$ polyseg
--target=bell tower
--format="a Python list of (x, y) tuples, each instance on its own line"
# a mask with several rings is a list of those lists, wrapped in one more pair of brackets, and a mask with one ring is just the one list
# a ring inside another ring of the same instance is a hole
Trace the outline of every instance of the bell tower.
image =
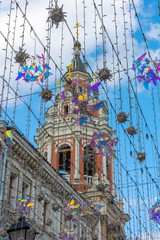
[[(81, 192), (84, 198), (91, 199), (102, 205), (101, 213), (99, 224), (100, 230), (95, 229), (95, 239), (105, 240), (116, 239), (126, 239), (124, 228), (125, 223), (130, 219), (128, 215), (123, 212), (123, 204), (122, 199), (115, 200), (116, 194), (114, 180), (114, 147), (117, 140), (114, 139), (115, 144), (111, 146), (111, 151), (109, 156), (106, 151), (104, 155), (104, 149), (98, 148), (93, 145), (93, 136), (98, 136), (100, 142), (101, 135), (105, 136), (105, 140), (109, 138), (112, 140), (115, 133), (112, 128), (108, 126), (108, 118), (107, 120), (108, 108), (107, 103), (99, 100), (100, 90), (98, 89), (92, 91), (94, 86), (101, 84), (99, 83), (94, 83), (92, 78), (88, 72), (86, 64), (81, 61), (80, 56), (81, 45), (77, 40), (74, 45), (74, 57), (71, 64), (67, 67), (68, 71), (64, 75), (61, 80), (63, 83), (63, 90), (55, 98), (55, 104), (49, 108), (46, 114), (46, 122), (43, 127), (37, 130), (38, 134), (35, 138), (39, 150), (46, 159), (77, 191)], [(106, 142), (101, 139), (101, 145), (106, 144)]]
[[(111, 137), (114, 136), (114, 132), (108, 125), (108, 120), (106, 116), (108, 112), (108, 108), (105, 101), (101, 102), (99, 99), (99, 95), (98, 91), (93, 92), (92, 97), (89, 93), (87, 89), (93, 85), (93, 79), (87, 71), (86, 63), (83, 63), (80, 58), (80, 53), (81, 45), (77, 40), (74, 44), (74, 57), (71, 64), (67, 67), (68, 71), (64, 75), (62, 79), (63, 83), (63, 91), (55, 97), (55, 104), (49, 108), (46, 114), (46, 121), (45, 125), (37, 130), (38, 134), (35, 138), (35, 140), (38, 145), (38, 149), (41, 153), (51, 164), (55, 169), (64, 175), (64, 176), (77, 190), (82, 191), (86, 190), (92, 187), (94, 181), (98, 182), (102, 182), (109, 187), (113, 195), (115, 195), (114, 178), (114, 149), (113, 151), (113, 155), (108, 157), (98, 154), (91, 144), (92, 135), (96, 132), (103, 132)], [(94, 106), (99, 103), (104, 106), (101, 108), (92, 110), (90, 106)], [(44, 130), (45, 129), (50, 134), (49, 138)], [(87, 103), (83, 105), (79, 103), (83, 102), (82, 101)]]

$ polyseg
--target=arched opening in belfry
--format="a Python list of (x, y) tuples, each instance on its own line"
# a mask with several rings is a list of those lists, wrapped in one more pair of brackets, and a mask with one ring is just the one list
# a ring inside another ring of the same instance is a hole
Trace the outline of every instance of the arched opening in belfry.
[(95, 153), (92, 147), (93, 146), (88, 145), (84, 147), (84, 155), (89, 154), (89, 156), (88, 160), (84, 162), (84, 175), (93, 176), (94, 176), (95, 172)]
[(62, 171), (60, 170), (67, 172), (69, 174), (70, 174), (70, 170), (71, 158), (71, 149), (69, 145), (64, 144), (64, 145), (61, 146), (58, 151), (58, 157), (59, 171)]

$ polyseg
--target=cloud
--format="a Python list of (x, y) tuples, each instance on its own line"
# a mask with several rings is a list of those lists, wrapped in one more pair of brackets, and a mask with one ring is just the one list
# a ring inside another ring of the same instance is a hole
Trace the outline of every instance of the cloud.
[(160, 24), (158, 23), (152, 24), (151, 22), (150, 29), (147, 33), (146, 36), (151, 40), (155, 40), (159, 41), (160, 39), (160, 33), (159, 32)]
[[(103, 66), (102, 46), (101, 23), (97, 15), (95, 19), (95, 10), (92, 1), (86, 1), (85, 16), (86, 14), (85, 25), (85, 30), (87, 35), (85, 35), (86, 58), (94, 72), (96, 71), (95, 52), (96, 43), (95, 40), (95, 22), (96, 20), (98, 49), (99, 52), (98, 57), (98, 67), (100, 70)], [(53, 27), (51, 30), (51, 41), (50, 54), (60, 69), (60, 60), (61, 50), (62, 48), (63, 75), (65, 72), (67, 67), (70, 63), (73, 56), (73, 39), (64, 22), (63, 24), (63, 47), (62, 44), (62, 25), (60, 24), (58, 28)], [(46, 38), (48, 34), (46, 30), (48, 26), (46, 22), (48, 15), (48, 10), (46, 9), (48, 6), (46, 1), (38, 0), (40, 1), (30, 1), (27, 8), (27, 18), (36, 32), (38, 37), (45, 46), (47, 46)], [(124, 35), (123, 10), (121, 1), (116, 0), (117, 31), (118, 37), (119, 57), (124, 67), (127, 68), (126, 55), (126, 51), (124, 43), (125, 40)], [(104, 1), (104, 23), (116, 50), (116, 44), (114, 13), (113, 0)], [(33, 32), (27, 22), (25, 24), (24, 47), (29, 54), (33, 56), (36, 48), (36, 54), (40, 54), (45, 51), (39, 42), (35, 37)], [(58, 5), (64, 4), (63, 9), (66, 13), (67, 17), (66, 18), (68, 24), (75, 37), (76, 35), (76, 31), (74, 27), (76, 22), (75, 5), (75, 1), (66, 0), (64, 1), (60, 0)], [(125, 7), (126, 33), (128, 53), (128, 66), (130, 67), (132, 63), (132, 49), (131, 32), (129, 27), (130, 17), (128, 13), (129, 7), (128, 2), (126, 2)], [(118, 87), (119, 81), (117, 58), (114, 53), (115, 68), (113, 69), (112, 61), (113, 63), (112, 55), (113, 57), (112, 47), (107, 37), (106, 38), (107, 60), (107, 66), (112, 72), (116, 72), (115, 77), (116, 84)], [(18, 13), (14, 48), (17, 52), (21, 45), (22, 39), (22, 27), (24, 20), (23, 15), (18, 8)], [(84, 12), (82, 1), (78, 0), (78, 22), (83, 26), (79, 30), (79, 41), (81, 42), (82, 50), (83, 52), (84, 44), (84, 21), (83, 16)], [(6, 0), (2, 7), (1, 21), (2, 23), (0, 28), (6, 37), (8, 28), (6, 24), (8, 22), (9, 0)], [(55, 87), (55, 79), (60, 77), (61, 75), (54, 65), (51, 59), (50, 61), (50, 65), (54, 74), (49, 80), (50, 87)], [(30, 92), (30, 85), (19, 79), (18, 93), (22, 95)], [(17, 82), (15, 82), (19, 66), (13, 62), (12, 72), (12, 79), (11, 83), (14, 89), (16, 89)], [(4, 70), (5, 53), (1, 47), (0, 52), (1, 56), (0, 63), (0, 75), (2, 75)], [(9, 41), (12, 45), (12, 40), (15, 14), (15, 10), (13, 10), (11, 17), (11, 24)], [(128, 83), (127, 78), (123, 71), (120, 73), (121, 80), (120, 80), (122, 87), (126, 87)], [(134, 31), (138, 29), (137, 19), (134, 15), (134, 11), (132, 9), (132, 20)], [(144, 1), (136, 0), (135, 3), (138, 13), (142, 9)], [(142, 45), (135, 40), (134, 39), (135, 48), (135, 52), (142, 52)], [(33, 91), (40, 91), (41, 89), (38, 85), (34, 84)], [(22, 0), (19, 4), (24, 12), (25, 0)], [(108, 87), (113, 90), (114, 82), (108, 82)], [(0, 35), (3, 48), (5, 48), (6, 44), (3, 38)], [(129, 74), (132, 80), (134, 75), (132, 70), (129, 70)], [(99, 0), (96, 3), (101, 14), (100, 5), (101, 1)], [(10, 62), (8, 58), (7, 63), (7, 72), (9, 72)], [(12, 92), (8, 94), (12, 97)], [(9, 59), (11, 57), (10, 53), (8, 57)], [(11, 50), (9, 46), (8, 52)], [(121, 66), (119, 70), (123, 70)], [(6, 73), (5, 78), (8, 78)], [(140, 93), (143, 89), (139, 91)]]

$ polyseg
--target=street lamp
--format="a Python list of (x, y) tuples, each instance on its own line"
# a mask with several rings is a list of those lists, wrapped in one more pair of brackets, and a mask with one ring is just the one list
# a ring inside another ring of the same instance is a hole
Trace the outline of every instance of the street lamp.
[(22, 216), (19, 218), (19, 222), (11, 225), (11, 226), (7, 231), (10, 240), (34, 240), (37, 233), (38, 232), (36, 232), (32, 230), (31, 231), (32, 227), (29, 223), (28, 223), (25, 221), (26, 217)]

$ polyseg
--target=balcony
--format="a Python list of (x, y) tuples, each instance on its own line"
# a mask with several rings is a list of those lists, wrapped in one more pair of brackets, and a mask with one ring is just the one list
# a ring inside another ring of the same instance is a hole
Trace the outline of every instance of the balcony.
[(88, 184), (93, 184), (93, 176), (84, 175), (84, 182)]

